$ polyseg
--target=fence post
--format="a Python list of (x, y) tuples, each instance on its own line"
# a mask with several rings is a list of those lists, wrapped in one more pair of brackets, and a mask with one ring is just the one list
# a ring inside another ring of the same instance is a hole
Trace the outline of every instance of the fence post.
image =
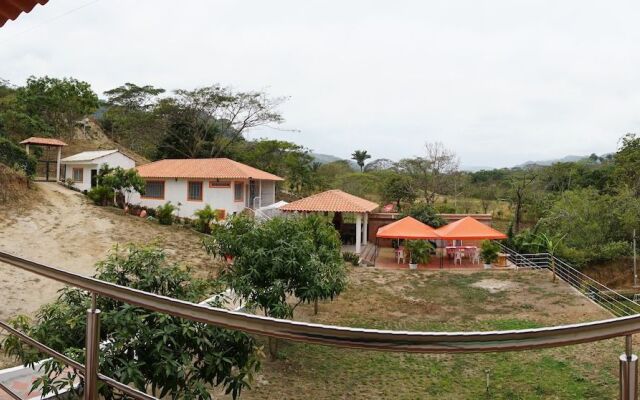
[(98, 397), (97, 382), (97, 378), (99, 361), (98, 357), (100, 329), (100, 310), (96, 308), (96, 295), (92, 292), (91, 303), (91, 308), (87, 310), (86, 342), (85, 347), (85, 375), (84, 400), (96, 400)]
[(619, 378), (620, 382), (620, 400), (638, 400), (638, 357), (632, 353), (632, 336), (628, 334), (625, 338), (625, 353), (619, 356), (620, 372)]

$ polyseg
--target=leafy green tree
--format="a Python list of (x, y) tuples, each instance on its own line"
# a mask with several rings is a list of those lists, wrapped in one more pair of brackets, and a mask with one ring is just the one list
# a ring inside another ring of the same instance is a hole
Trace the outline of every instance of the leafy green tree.
[(417, 197), (417, 194), (415, 189), (413, 180), (409, 177), (403, 174), (394, 173), (386, 177), (381, 189), (381, 195), (384, 200), (395, 202), (398, 210), (402, 210), (402, 202), (413, 203)]
[(366, 150), (355, 150), (352, 154), (352, 155), (351, 159), (355, 160), (359, 167), (360, 167), (360, 171), (363, 172), (366, 160), (371, 158), (371, 157)]
[(416, 203), (408, 209), (404, 210), (401, 214), (401, 218), (408, 216), (410, 216), (434, 228), (437, 228), (446, 225), (446, 222), (439, 216), (434, 208), (430, 205), (426, 203)]
[(160, 106), (168, 115), (168, 128), (158, 149), (157, 158), (204, 158), (219, 157), (228, 155), (233, 144), (243, 140), (243, 136), (248, 130), (262, 126), (281, 123), (284, 119), (277, 110), (278, 106), (284, 102), (285, 98), (272, 98), (261, 92), (237, 92), (219, 85), (213, 85), (192, 90), (176, 90), (173, 97), (162, 102)]
[(458, 169), (458, 158), (454, 152), (444, 147), (443, 143), (425, 143), (425, 156), (401, 160), (398, 164), (399, 170), (409, 175), (415, 181), (415, 186), (422, 191), (425, 202), (431, 205), (435, 204), (437, 196), (447, 194), (453, 186), (453, 181), (451, 177)]
[[(162, 314), (99, 296), (96, 303), (101, 312), (101, 343), (99, 369), (103, 373), (143, 391), (150, 391), (155, 397), (177, 399), (210, 399), (209, 386), (220, 387), (236, 399), (243, 389), (248, 387), (253, 374), (259, 366), (259, 354), (254, 339), (245, 334)], [(167, 262), (163, 251), (156, 248), (130, 246), (125, 251), (113, 250), (104, 261), (97, 264), (97, 279), (140, 290), (191, 302), (203, 301), (220, 288), (215, 288), (206, 282), (194, 279), (187, 270)], [(32, 324), (25, 316), (14, 320), (14, 325), (35, 339), (80, 362), (84, 362), (85, 312), (91, 301), (89, 293), (80, 289), (64, 288), (56, 301), (41, 308)], [(66, 388), (73, 389), (73, 381), (77, 377), (82, 380), (77, 371), (67, 372), (57, 361), (45, 364), (45, 375), (33, 385), (51, 391)], [(26, 365), (45, 357), (13, 337), (9, 336), (3, 343), (4, 352), (20, 359)], [(101, 396), (107, 399), (125, 398), (104, 384), (98, 387)], [(212, 306), (222, 306), (216, 302), (212, 302)]]
[(640, 139), (634, 134), (628, 134), (621, 139), (621, 145), (614, 157), (615, 163), (614, 175), (618, 180), (621, 183), (628, 187), (634, 192), (636, 196), (640, 196)]
[[(218, 256), (234, 256), (233, 264), (223, 271), (221, 278), (232, 289), (247, 302), (248, 306), (260, 307), (266, 315), (279, 318), (291, 318), (297, 305), (335, 297), (346, 287), (347, 277), (345, 264), (340, 253), (340, 240), (337, 232), (327, 219), (319, 216), (299, 217), (277, 217), (259, 224), (245, 217), (233, 217), (228, 227), (220, 226), (213, 230), (211, 239), (205, 240), (206, 251)], [(293, 305), (286, 300), (291, 296), (298, 300)], [(270, 346), (271, 355), (275, 356), (277, 348)]]
[(45, 76), (39, 78), (32, 76), (27, 79), (26, 86), (16, 89), (16, 106), (17, 110), (42, 121), (50, 127), (52, 132), (59, 136), (70, 136), (77, 121), (96, 110), (100, 104), (98, 98), (88, 83), (71, 78), (58, 79)]
[(124, 206), (129, 204), (130, 197), (134, 191), (144, 195), (145, 187), (145, 181), (143, 180), (135, 169), (124, 169), (120, 167), (116, 167), (106, 174), (100, 177), (99, 185), (107, 187), (114, 192), (114, 205), (117, 206), (117, 195), (121, 196)]
[(128, 83), (103, 93), (107, 97), (106, 110), (99, 120), (105, 132), (113, 139), (133, 150), (147, 157), (152, 157), (156, 150), (158, 142), (164, 135), (166, 128), (166, 119), (159, 106), (159, 96), (166, 90), (149, 85), (139, 86), (132, 83)]
[(544, 234), (551, 238), (564, 237), (563, 244), (558, 250), (558, 255), (571, 261), (579, 266), (592, 262), (606, 261), (628, 255), (630, 247), (629, 243), (633, 229), (638, 229), (640, 218), (640, 202), (631, 191), (617, 195), (603, 194), (591, 188), (571, 191), (567, 191), (550, 207), (545, 216), (539, 222), (537, 235)]

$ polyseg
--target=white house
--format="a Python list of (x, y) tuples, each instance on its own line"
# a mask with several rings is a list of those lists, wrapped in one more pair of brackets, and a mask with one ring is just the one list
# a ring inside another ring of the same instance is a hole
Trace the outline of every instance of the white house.
[(209, 159), (166, 159), (137, 167), (138, 174), (146, 181), (145, 195), (133, 193), (130, 199), (131, 204), (138, 204), (152, 209), (169, 202), (179, 207), (177, 214), (182, 217), (193, 217), (195, 211), (204, 208), (207, 203), (212, 209), (224, 210), (225, 215), (234, 214), (242, 211), (246, 208), (256, 209), (275, 203), (275, 182), (284, 180), (275, 175), (226, 158), (213, 158)]
[(126, 169), (130, 169), (135, 167), (135, 161), (117, 150), (102, 150), (98, 151), (86, 151), (61, 159), (62, 169), (61, 179), (65, 181), (69, 180), (73, 180), (73, 186), (79, 190), (89, 190), (96, 185), (96, 178), (98, 170), (105, 164), (112, 168), (119, 167)]

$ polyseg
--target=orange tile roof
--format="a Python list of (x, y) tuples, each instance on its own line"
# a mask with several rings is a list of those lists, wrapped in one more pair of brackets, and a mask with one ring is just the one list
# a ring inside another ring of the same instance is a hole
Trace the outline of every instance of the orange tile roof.
[(376, 237), (380, 238), (403, 239), (439, 239), (440, 236), (435, 229), (423, 223), (412, 217), (408, 216), (390, 224), (380, 227), (377, 232)]
[(378, 208), (378, 204), (347, 193), (340, 190), (331, 190), (313, 195), (290, 203), (280, 208), (280, 210), (285, 211), (318, 212), (345, 212), (362, 213), (371, 212)]
[(23, 12), (28, 13), (38, 4), (45, 5), (49, 0), (12, 0), (8, 1), (0, 1), (0, 28), (9, 20), (14, 20)]
[(49, 146), (66, 146), (68, 145), (64, 142), (60, 140), (51, 138), (35, 137), (31, 137), (29, 138), (24, 140), (19, 143), (22, 144), (29, 144)]
[(466, 217), (457, 221), (456, 221), (435, 230), (443, 239), (456, 240), (469, 240), (492, 239), (497, 240), (502, 239), (506, 239), (508, 236), (492, 228), (471, 217)]
[(226, 158), (212, 158), (208, 159), (164, 159), (137, 167), (138, 174), (144, 178), (183, 178), (206, 179), (251, 179), (275, 181), (282, 181), (283, 179), (273, 174), (249, 166)]

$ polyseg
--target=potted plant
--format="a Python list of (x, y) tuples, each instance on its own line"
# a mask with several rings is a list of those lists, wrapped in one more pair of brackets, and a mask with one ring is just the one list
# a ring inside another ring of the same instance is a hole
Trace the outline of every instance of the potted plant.
[(406, 248), (409, 253), (409, 267), (413, 270), (417, 269), (419, 263), (425, 264), (429, 262), (431, 257), (431, 253), (434, 247), (427, 241), (423, 240), (411, 240), (406, 243)]
[(484, 240), (481, 245), (481, 251), (480, 255), (484, 263), (484, 268), (487, 269), (491, 268), (491, 265), (496, 262), (498, 258), (498, 254), (500, 249), (498, 244), (494, 242), (489, 240)]

